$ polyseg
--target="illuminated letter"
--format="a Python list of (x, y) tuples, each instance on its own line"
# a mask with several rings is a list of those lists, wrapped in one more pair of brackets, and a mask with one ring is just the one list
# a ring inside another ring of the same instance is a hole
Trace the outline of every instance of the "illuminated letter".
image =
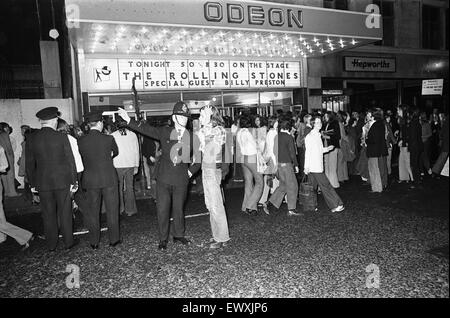
[(240, 5), (232, 4), (228, 4), (227, 7), (228, 18), (228, 22), (233, 23), (242, 23), (244, 20), (244, 11), (242, 6)]
[(254, 6), (248, 6), (248, 14), (249, 24), (262, 25), (264, 24), (264, 17), (265, 17), (263, 8), (262, 7)]
[(288, 26), (291, 27), (293, 26), (292, 21), (293, 23), (294, 21), (298, 28), (303, 28), (302, 16), (302, 12), (301, 10), (297, 10), (297, 16), (294, 14), (292, 9), (288, 9), (287, 11), (288, 15)]
[[(268, 13), (269, 19), (269, 23), (273, 26), (282, 26), (284, 23), (283, 15), (283, 11), (281, 9), (275, 8), (273, 8), (269, 10), (269, 15)], [(278, 21), (276, 17), (276, 16), (278, 15)]]
[(216, 2), (206, 2), (204, 6), (204, 14), (205, 18), (207, 21), (216, 22), (220, 22), (223, 18), (223, 13), (221, 4)]

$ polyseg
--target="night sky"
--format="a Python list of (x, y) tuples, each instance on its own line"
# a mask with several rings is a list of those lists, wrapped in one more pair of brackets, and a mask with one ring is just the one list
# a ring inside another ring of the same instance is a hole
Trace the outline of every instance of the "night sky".
[[(0, 0), (0, 65), (20, 64), (21, 65), (40, 65), (40, 59), (39, 47), (40, 33), (42, 34), (42, 40), (51, 40), (51, 38), (47, 35), (53, 24), (52, 19), (51, 0), (38, 0), (39, 6), (41, 24), (39, 28), (36, 6), (36, 0)], [(53, 0), (55, 14), (55, 18), (58, 31), (62, 34), (60, 26), (62, 22), (64, 0)]]

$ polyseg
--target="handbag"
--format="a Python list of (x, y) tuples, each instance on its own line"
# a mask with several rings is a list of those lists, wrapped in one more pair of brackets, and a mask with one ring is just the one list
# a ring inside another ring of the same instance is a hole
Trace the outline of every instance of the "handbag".
[(262, 174), (266, 171), (267, 167), (267, 165), (261, 153), (259, 152), (257, 152), (257, 172)]
[(312, 183), (308, 181), (308, 179), (307, 175), (304, 175), (300, 183), (299, 188), (299, 203), (304, 207), (302, 208), (306, 211), (314, 211), (317, 205), (317, 194)]
[(265, 175), (273, 175), (277, 173), (277, 166), (274, 162), (272, 158), (271, 157), (267, 163), (267, 167), (265, 171), (264, 172)]
[(354, 146), (352, 150), (352, 144), (349, 140), (345, 139), (341, 139), (340, 142), (341, 149), (343, 154), (343, 157), (344, 161), (349, 162), (353, 161), (356, 158)]

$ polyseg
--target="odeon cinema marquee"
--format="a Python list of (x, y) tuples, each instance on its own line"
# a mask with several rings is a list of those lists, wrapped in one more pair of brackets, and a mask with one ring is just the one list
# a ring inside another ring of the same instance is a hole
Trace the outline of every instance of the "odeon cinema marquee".
[(67, 20), (71, 42), (77, 57), (81, 91), (89, 94), (130, 91), (134, 77), (137, 91), (204, 90), (295, 88), (306, 87), (306, 59), (323, 55), (381, 40), (382, 29), (368, 27), (367, 21), (373, 18), (367, 13), (345, 11), (261, 1), (147, 0), (66, 0)]

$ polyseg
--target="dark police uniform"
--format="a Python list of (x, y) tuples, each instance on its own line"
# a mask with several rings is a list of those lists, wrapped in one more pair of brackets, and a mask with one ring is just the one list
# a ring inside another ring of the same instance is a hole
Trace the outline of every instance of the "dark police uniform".
[[(26, 173), (29, 179), (30, 185), (39, 191), (44, 227), (45, 236), (49, 250), (55, 250), (58, 242), (58, 219), (59, 221), (66, 249), (75, 245), (73, 237), (73, 224), (70, 193), (70, 186), (76, 184), (77, 177), (76, 172), (75, 162), (69, 141), (66, 135), (49, 127), (45, 127), (33, 133), (27, 138), (26, 147)], [(50, 120), (58, 117), (59, 113), (57, 107), (48, 107), (39, 111), (36, 116), (42, 120)]]
[[(182, 239), (180, 241), (185, 244), (185, 228), (183, 207), (186, 199), (189, 180), (188, 170), (192, 175), (200, 169), (200, 163), (192, 163), (193, 135), (186, 128), (182, 136), (178, 136), (178, 133), (174, 127), (154, 127), (147, 124), (139, 123), (132, 119), (128, 125), (129, 128), (137, 132), (160, 141), (161, 156), (156, 174), (156, 190), (157, 210), (160, 244), (160, 248), (165, 248), (165, 244), (161, 245), (161, 241), (167, 243), (169, 233), (170, 217), (173, 218), (173, 233), (174, 240)], [(188, 117), (190, 116), (189, 111), (186, 104), (182, 102), (177, 102), (174, 107), (173, 114)]]
[[(118, 148), (113, 136), (106, 135), (95, 129), (91, 129), (89, 133), (79, 139), (78, 143), (79, 151), (83, 161), (84, 167), (84, 171), (81, 180), (81, 188), (86, 191), (86, 196), (89, 207), (85, 216), (89, 233), (89, 239), (92, 248), (97, 248), (100, 240), (100, 210), (103, 197), (106, 206), (107, 222), (110, 246), (120, 243), (119, 222), (119, 212), (118, 179), (116, 171), (113, 165), (113, 157), (118, 154)], [(87, 122), (96, 122), (102, 120), (101, 112), (90, 112), (85, 117)]]

